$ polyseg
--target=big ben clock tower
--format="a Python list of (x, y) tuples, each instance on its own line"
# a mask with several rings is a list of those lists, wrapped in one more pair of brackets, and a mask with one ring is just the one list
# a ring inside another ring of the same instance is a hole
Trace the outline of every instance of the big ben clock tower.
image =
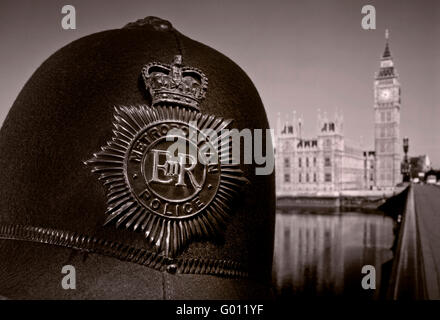
[(400, 117), (401, 91), (397, 73), (394, 67), (394, 62), (389, 47), (389, 34), (387, 29), (385, 36), (386, 38), (386, 46), (380, 62), (380, 69), (375, 78), (374, 87), (375, 132), (376, 176), (376, 187), (385, 189), (392, 188), (401, 181), (400, 172), (400, 141), (399, 137)]

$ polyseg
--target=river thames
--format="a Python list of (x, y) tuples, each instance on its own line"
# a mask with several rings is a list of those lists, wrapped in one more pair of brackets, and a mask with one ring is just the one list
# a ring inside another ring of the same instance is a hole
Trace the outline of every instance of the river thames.
[[(333, 212), (321, 209), (303, 209), (294, 208), (287, 210), (277, 210), (276, 221), (273, 277), (278, 298), (285, 299), (296, 297), (342, 297), (376, 299), (380, 298), (382, 274), (386, 275), (386, 268), (382, 268), (383, 264), (391, 261), (393, 255), (391, 249), (394, 239), (393, 229), (394, 225), (394, 220), (380, 212)], [(361, 285), (362, 278), (366, 275), (361, 272), (363, 265), (373, 265), (376, 270), (376, 290), (364, 290)]]

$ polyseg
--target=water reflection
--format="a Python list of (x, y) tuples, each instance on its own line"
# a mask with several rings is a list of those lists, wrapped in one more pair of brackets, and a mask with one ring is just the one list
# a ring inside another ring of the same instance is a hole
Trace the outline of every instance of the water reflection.
[[(392, 253), (390, 249), (394, 240), (392, 219), (379, 213), (339, 212), (330, 213), (315, 209), (309, 210), (292, 209), (282, 212), (277, 212), (276, 221), (274, 266), (273, 271), (278, 295), (282, 298), (288, 298), (292, 296), (341, 296), (379, 298), (380, 280), (382, 273), (382, 264), (392, 258)], [(361, 267), (368, 264), (376, 267), (376, 290), (363, 290), (361, 286), (362, 275)]]

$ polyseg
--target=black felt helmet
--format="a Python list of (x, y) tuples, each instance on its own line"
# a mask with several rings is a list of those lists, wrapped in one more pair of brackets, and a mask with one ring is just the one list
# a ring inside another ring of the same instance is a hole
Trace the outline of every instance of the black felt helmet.
[[(174, 29), (169, 22), (152, 16), (117, 29), (96, 33), (73, 42), (56, 52), (39, 67), (21, 91), (2, 126), (0, 136), (0, 295), (8, 298), (125, 299), (174, 299), (269, 298), (270, 292), (274, 223), (274, 175), (256, 175), (256, 165), (222, 161), (223, 150), (230, 150), (231, 144), (219, 139), (225, 128), (267, 129), (268, 124), (264, 108), (253, 83), (237, 65), (218, 51), (186, 37)], [(75, 266), (77, 280), (75, 290), (63, 290), (61, 269), (66, 265)], [(170, 152), (170, 146), (180, 138), (192, 152)], [(194, 158), (200, 156), (221, 155), (214, 161), (202, 162)], [(218, 135), (215, 140), (208, 133), (209, 129)], [(182, 134), (170, 134), (174, 130)]]

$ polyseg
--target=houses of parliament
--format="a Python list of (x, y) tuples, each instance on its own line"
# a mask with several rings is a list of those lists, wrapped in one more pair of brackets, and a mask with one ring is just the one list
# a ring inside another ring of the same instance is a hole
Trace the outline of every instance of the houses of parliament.
[(318, 114), (317, 127), (317, 136), (311, 139), (305, 139), (302, 135), (302, 119), (297, 117), (294, 111), (292, 120), (283, 123), (278, 119), (275, 137), (276, 175), (277, 194), (285, 194), (327, 192), (336, 192), (344, 190), (391, 190), (401, 181), (400, 167), (401, 151), (399, 134), (400, 120), (401, 90), (398, 76), (390, 49), (387, 30), (385, 48), (380, 61), (380, 67), (374, 80), (374, 150), (363, 150), (360, 145), (350, 145), (344, 138), (342, 114), (337, 113), (332, 117), (322, 114)]

